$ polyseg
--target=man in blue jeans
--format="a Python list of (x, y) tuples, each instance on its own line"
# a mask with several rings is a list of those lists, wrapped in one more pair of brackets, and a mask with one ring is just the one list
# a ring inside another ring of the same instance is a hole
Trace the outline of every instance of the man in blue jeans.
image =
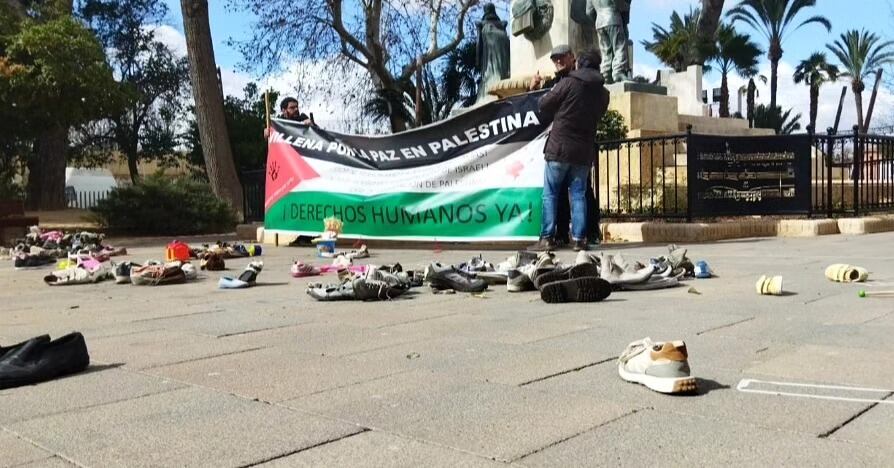
[(601, 54), (595, 50), (589, 50), (578, 57), (576, 70), (572, 71), (541, 98), (539, 105), (541, 113), (553, 117), (552, 128), (544, 149), (546, 164), (544, 178), (542, 217), (540, 240), (528, 249), (538, 251), (554, 249), (556, 245), (555, 238), (558, 197), (570, 193), (573, 249), (577, 251), (587, 249), (587, 204), (588, 176), (596, 157), (595, 138), (598, 123), (608, 108), (609, 95), (604, 86), (604, 80), (599, 71), (601, 64)]

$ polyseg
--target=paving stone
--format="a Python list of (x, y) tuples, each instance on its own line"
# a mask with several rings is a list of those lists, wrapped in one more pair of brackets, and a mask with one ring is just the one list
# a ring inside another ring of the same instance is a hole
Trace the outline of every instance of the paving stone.
[[(890, 450), (894, 439), (894, 404), (879, 404), (839, 429), (829, 437), (833, 439), (873, 446), (881, 449)], [(894, 397), (888, 397), (884, 401), (890, 402), (894, 401)]]
[(136, 399), (149, 395), (171, 391), (182, 387), (182, 384), (161, 378), (152, 377), (119, 369), (105, 365), (93, 365), (84, 372), (36, 385), (0, 390), (0, 405), (3, 409), (0, 413), (0, 425), (12, 422), (124, 400)]
[(0, 429), (0, 467), (4, 468), (22, 465), (32, 462), (45, 459), (53, 456), (53, 454), (45, 451), (29, 442), (18, 437), (13, 433)]
[(889, 464), (890, 454), (862, 446), (773, 430), (757, 429), (728, 421), (724, 422), (687, 415), (668, 414), (661, 411), (646, 410), (620, 419), (550, 447), (519, 461), (526, 467), (567, 466), (650, 466), (658, 462), (670, 466), (880, 466)]
[(149, 369), (147, 373), (207, 387), (215, 388), (247, 397), (274, 402), (348, 385), (404, 371), (400, 366), (387, 363), (370, 364), (349, 359), (310, 354), (284, 346), (275, 347), (204, 359), (175, 365)]
[(284, 408), (201, 389), (183, 389), (175, 391), (51, 416), (13, 424), (11, 429), (66, 457), (90, 466), (239, 466), (258, 462), (352, 434), (363, 430), (352, 425), (316, 417)]
[(260, 465), (265, 468), (288, 467), (298, 467), (339, 466), (384, 468), (389, 467), (417, 467), (422, 466), (452, 468), (460, 466), (465, 467), (505, 467), (505, 464), (463, 452), (376, 431), (370, 431), (342, 439), (336, 442), (307, 450), (293, 455)]
[(401, 435), (420, 439), (504, 461), (510, 461), (625, 414), (632, 409), (602, 401), (598, 398), (576, 394), (556, 395), (527, 388), (497, 384), (470, 383), (447, 387), (437, 391), (402, 392), (398, 394), (388, 394), (329, 409), (326, 413), (369, 427), (382, 429)]
[(136, 333), (103, 338), (89, 339), (90, 353), (94, 360), (110, 363), (123, 363), (127, 368), (142, 369), (184, 362), (213, 356), (233, 353), (261, 347), (262, 343), (237, 342), (180, 332), (164, 330), (156, 330), (143, 333)]
[(776, 376), (781, 380), (796, 379), (809, 382), (844, 386), (871, 387), (894, 391), (894, 367), (879, 364), (894, 362), (894, 353), (883, 353), (873, 349), (851, 348), (809, 345), (799, 347), (792, 352), (747, 369), (744, 376), (753, 373)]

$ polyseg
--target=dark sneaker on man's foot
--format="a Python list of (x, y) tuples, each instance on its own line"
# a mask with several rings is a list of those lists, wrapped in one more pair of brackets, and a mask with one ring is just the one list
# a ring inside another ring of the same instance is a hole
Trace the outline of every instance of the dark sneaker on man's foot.
[(618, 363), (618, 373), (625, 381), (642, 384), (657, 392), (664, 393), (680, 393), (696, 391), (697, 386), (696, 379), (692, 377), (688, 359), (688, 354), (685, 343), (681, 341), (667, 342), (652, 342), (648, 337), (629, 344), (620, 357)]
[(599, 278), (593, 277), (583, 277), (579, 278), (556, 281), (544, 284), (541, 290), (541, 298), (544, 302), (551, 303), (584, 302), (595, 302), (603, 300), (611, 294), (611, 286), (605, 281)]
[(546, 284), (551, 282), (578, 278), (585, 277), (599, 277), (599, 268), (594, 264), (588, 263), (586, 264), (581, 264), (563, 268), (557, 268), (539, 275), (533, 280), (534, 285), (539, 291)]
[(585, 240), (574, 240), (572, 244), (572, 247), (574, 251), (578, 252), (583, 251), (587, 251), (588, 249), (588, 245), (587, 240), (583, 239)]
[(429, 281), (432, 288), (441, 289), (452, 289), (458, 292), (482, 292), (487, 289), (487, 283), (481, 279), (473, 278), (452, 266), (444, 266), (438, 263), (434, 263), (429, 266)]
[(557, 246), (555, 242), (552, 238), (541, 238), (538, 242), (526, 248), (530, 251), (540, 252), (552, 250), (555, 250)]

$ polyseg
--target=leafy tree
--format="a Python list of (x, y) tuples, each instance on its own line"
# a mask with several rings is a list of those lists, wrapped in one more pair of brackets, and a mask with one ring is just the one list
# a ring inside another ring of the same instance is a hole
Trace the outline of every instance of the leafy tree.
[[(311, 62), (330, 62), (337, 58), (339, 62), (357, 65), (367, 72), (376, 95), (390, 105), (384, 108), (393, 112), (388, 116), (392, 132), (405, 131), (410, 119), (400, 103), (417, 70), (447, 55), (463, 43), (470, 10), (480, 0), (458, 0), (449, 2), (421, 0), (348, 0), (230, 0), (230, 5), (240, 10), (248, 10), (256, 19), (253, 38), (242, 44), (243, 56), (266, 71), (277, 68), (288, 58)], [(320, 79), (319, 71), (299, 69), (299, 79)]]
[(801, 114), (791, 115), (793, 109), (789, 109), (784, 112), (778, 107), (773, 108), (763, 105), (758, 105), (754, 111), (754, 126), (757, 128), (769, 128), (774, 129), (777, 135), (786, 135), (791, 134), (801, 129), (800, 120)]
[(79, 14), (102, 42), (121, 86), (121, 110), (108, 117), (107, 123), (88, 127), (84, 140), (85, 149), (107, 154), (114, 146), (126, 157), (131, 180), (135, 183), (139, 181), (138, 164), (141, 159), (162, 158), (172, 155), (177, 145), (176, 122), (181, 115), (188, 77), (186, 58), (177, 58), (167, 46), (155, 38), (155, 26), (162, 23), (168, 12), (167, 6), (159, 0), (81, 0)]
[(852, 91), (854, 92), (858, 123), (861, 134), (866, 132), (862, 101), (862, 93), (865, 89), (865, 79), (878, 68), (894, 62), (894, 41), (883, 41), (878, 35), (865, 31), (850, 30), (840, 35), (838, 39), (827, 47), (836, 57), (839, 61), (841, 66), (840, 76), (850, 78)]
[(670, 26), (669, 30), (655, 23), (652, 24), (653, 41), (649, 42), (645, 40), (641, 42), (645, 49), (655, 55), (664, 63), (678, 72), (684, 71), (691, 65), (704, 65), (706, 61), (716, 53), (713, 42), (701, 40), (698, 31), (698, 18), (700, 14), (699, 9), (690, 8), (689, 12), (682, 17), (675, 10), (670, 17)]
[(195, 105), (196, 120), (203, 149), (206, 173), (213, 193), (228, 204), (241, 219), (243, 214), (243, 197), (242, 188), (236, 170), (228, 133), (222, 95), (216, 75), (216, 66), (210, 29), (207, 0), (180, 0), (189, 62), (189, 71)]
[(734, 23), (740, 21), (747, 24), (757, 31), (764, 35), (768, 43), (768, 58), (771, 65), (770, 88), (771, 86), (770, 108), (775, 108), (777, 103), (778, 75), (778, 66), (783, 54), (782, 43), (784, 38), (790, 37), (786, 34), (809, 24), (821, 24), (829, 33), (831, 29), (831, 22), (823, 16), (813, 16), (804, 20), (792, 29), (799, 13), (806, 12), (808, 8), (816, 6), (816, 0), (740, 0), (736, 7), (727, 12), (727, 16)]
[(827, 61), (826, 53), (816, 52), (807, 59), (802, 61), (796, 68), (793, 77), (795, 83), (803, 83), (809, 86), (810, 90), (810, 115), (809, 126), (816, 131), (816, 122), (818, 111), (818, 104), (820, 88), (826, 83), (838, 81), (837, 80), (840, 73), (838, 68)]
[(729, 117), (729, 93), (728, 76), (730, 72), (734, 70), (742, 76), (751, 76), (757, 73), (758, 59), (763, 52), (751, 39), (748, 35), (737, 32), (733, 26), (724, 24), (718, 30), (716, 36), (716, 47), (717, 53), (712, 60), (717, 64), (721, 74), (721, 86), (720, 117)]
[[(244, 89), (244, 97), (227, 96), (224, 101), (224, 108), (231, 145), (237, 169), (241, 171), (259, 169), (263, 169), (266, 162), (267, 143), (263, 137), (262, 130), (266, 125), (266, 109), (264, 99), (255, 83), (249, 83)], [(204, 170), (204, 160), (203, 151), (197, 123), (194, 118), (190, 123), (189, 128), (183, 137), (183, 141), (187, 149), (187, 157), (191, 164)], [(270, 91), (269, 98), (271, 103), (277, 103), (278, 95), (275, 91)]]
[[(4, 160), (8, 168), (13, 151), (27, 158), (28, 176), (28, 203), (31, 208), (58, 209), (65, 207), (64, 187), (69, 128), (107, 114), (114, 106), (113, 92), (115, 84), (101, 45), (91, 33), (67, 13), (68, 4), (64, 1), (31, 3), (9, 1), (0, 4), (0, 64), (0, 101), (12, 106), (0, 106), (0, 145), (4, 149)], [(12, 7), (17, 3), (21, 8)]]
[(627, 138), (628, 128), (622, 114), (615, 110), (608, 110), (603, 116), (597, 127), (597, 141), (608, 141), (621, 140)]

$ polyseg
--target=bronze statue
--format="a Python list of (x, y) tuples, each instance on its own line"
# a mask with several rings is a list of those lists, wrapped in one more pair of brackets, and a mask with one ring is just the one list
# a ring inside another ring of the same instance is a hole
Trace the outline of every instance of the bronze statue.
[(571, 15), (573, 20), (582, 24), (586, 21), (581, 13), (585, 10), (589, 24), (595, 26), (598, 43), (603, 58), (601, 71), (607, 83), (631, 80), (631, 69), (628, 52), (629, 28), (631, 0), (573, 0), (571, 8)]
[(529, 41), (534, 41), (544, 36), (550, 29), (552, 25), (554, 14), (554, 9), (551, 0), (514, 0), (512, 3), (511, 12), (513, 17), (512, 24), (512, 35), (517, 36), (523, 34)]
[(488, 96), (488, 91), (491, 85), (510, 76), (510, 44), (509, 37), (506, 31), (507, 23), (498, 17), (495, 7), (492, 3), (486, 3), (484, 7), (484, 15), (481, 21), (477, 23), (478, 31), (478, 38), (476, 52), (476, 63), (481, 77), (478, 92), (478, 101), (480, 102)]

